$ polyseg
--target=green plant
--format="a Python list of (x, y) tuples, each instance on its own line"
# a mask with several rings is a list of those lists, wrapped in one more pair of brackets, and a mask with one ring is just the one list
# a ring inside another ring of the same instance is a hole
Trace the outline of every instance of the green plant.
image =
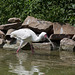
[(27, 16), (31, 16), (41, 19), (53, 22), (57, 22), (66, 23), (66, 22), (72, 24), (70, 25), (74, 25), (75, 23), (75, 14), (74, 9), (75, 11), (75, 5), (74, 0), (0, 0), (0, 24), (4, 24), (7, 23), (7, 20), (12, 17), (18, 17), (22, 19), (22, 23)]

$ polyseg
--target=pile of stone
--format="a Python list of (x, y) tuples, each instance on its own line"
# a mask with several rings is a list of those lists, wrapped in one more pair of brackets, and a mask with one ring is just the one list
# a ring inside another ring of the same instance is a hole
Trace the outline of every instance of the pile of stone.
[[(25, 22), (22, 23), (20, 18), (12, 18), (8, 19), (8, 24), (0, 25), (0, 47), (7, 48), (5, 47), (9, 48), (9, 45), (11, 49), (11, 47), (10, 43), (13, 39), (10, 38), (10, 33), (14, 31), (15, 30), (23, 28), (29, 28), (35, 32), (37, 34), (39, 34), (44, 31), (45, 32), (48, 34), (49, 39), (53, 42), (55, 46), (55, 50), (59, 48), (62, 50), (65, 50), (74, 51), (75, 47), (75, 27), (71, 26), (72, 25), (65, 23), (67, 24), (62, 24), (57, 22), (53, 23), (49, 21), (46, 21), (42, 20), (29, 16), (23, 21)], [(48, 41), (47, 40), (43, 40), (43, 42), (40, 41), (38, 45), (38, 43), (33, 43), (34, 48), (36, 49), (43, 50), (43, 49), (47, 50), (51, 50), (51, 48)], [(9, 43), (9, 44), (7, 47), (6, 44), (7, 44)], [(15, 44), (14, 49), (16, 46)]]

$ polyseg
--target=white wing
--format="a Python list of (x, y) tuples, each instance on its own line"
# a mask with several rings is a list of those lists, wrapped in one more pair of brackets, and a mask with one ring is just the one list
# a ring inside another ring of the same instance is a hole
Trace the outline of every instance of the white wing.
[(17, 30), (13, 32), (9, 35), (11, 35), (11, 37), (23, 39), (26, 39), (31, 36), (29, 32), (26, 31), (28, 30), (20, 29), (18, 30)]

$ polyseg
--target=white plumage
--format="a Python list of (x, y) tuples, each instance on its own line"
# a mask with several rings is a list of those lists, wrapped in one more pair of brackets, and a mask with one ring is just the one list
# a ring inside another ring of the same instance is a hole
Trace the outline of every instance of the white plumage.
[[(28, 42), (31, 44), (33, 41), (34, 42), (40, 42), (38, 41), (42, 40), (43, 36), (44, 37), (46, 38), (50, 41), (47, 36), (46, 32), (42, 32), (38, 37), (35, 33), (35, 32), (32, 31), (32, 30), (25, 28), (27, 29), (21, 29), (14, 31), (10, 34), (10, 37), (13, 38), (13, 37), (16, 38), (16, 39), (21, 41), (20, 44), (20, 45), (17, 51), (18, 52), (22, 45)], [(33, 45), (31, 45), (32, 53), (34, 52), (32, 46)]]

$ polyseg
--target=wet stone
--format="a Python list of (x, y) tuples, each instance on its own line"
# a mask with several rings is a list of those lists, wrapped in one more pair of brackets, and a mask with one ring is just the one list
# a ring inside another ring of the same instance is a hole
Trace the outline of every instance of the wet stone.
[(74, 41), (71, 39), (65, 38), (61, 40), (60, 43), (60, 50), (71, 51), (75, 51), (74, 47), (75, 49), (75, 41)]

